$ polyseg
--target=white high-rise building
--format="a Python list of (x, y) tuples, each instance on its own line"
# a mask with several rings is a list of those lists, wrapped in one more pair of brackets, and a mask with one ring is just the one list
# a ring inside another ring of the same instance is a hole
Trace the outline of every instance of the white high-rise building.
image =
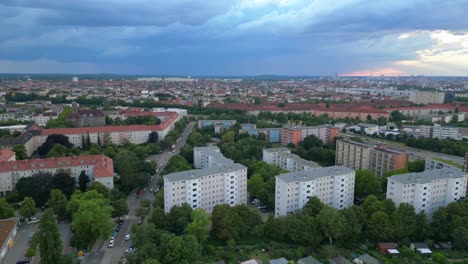
[(72, 82), (78, 82), (79, 80), (79, 78), (77, 77), (73, 77), (72, 80)]
[(294, 154), (291, 154), (290, 150), (286, 148), (271, 148), (263, 150), (263, 161), (269, 164), (278, 166), (279, 167), (290, 172), (293, 172), (305, 170), (312, 170), (316, 168), (321, 168), (318, 164), (312, 161), (305, 160)]
[(201, 208), (210, 214), (215, 206), (221, 204), (227, 204), (231, 206), (247, 203), (247, 168), (241, 164), (235, 163), (231, 160), (224, 157), (220, 152), (219, 148), (215, 147), (198, 147), (194, 149), (194, 165), (197, 169), (187, 171), (172, 173), (164, 176), (165, 213), (168, 213), (173, 206), (180, 206), (185, 203), (189, 204), (193, 208)]
[(462, 170), (450, 167), (444, 167), (440, 169), (425, 170), (424, 172), (395, 175), (388, 178), (386, 199), (392, 199), (397, 206), (402, 203), (407, 203), (413, 205), (417, 213), (424, 212), (430, 217), (438, 208), (447, 206), (448, 204), (466, 196), (466, 192), (468, 177), (468, 173), (462, 171)]
[(320, 199), (323, 203), (327, 204), (337, 209), (347, 208), (353, 204), (355, 180), (355, 171), (349, 168), (342, 166), (330, 166), (332, 167), (318, 168), (313, 170), (288, 173), (276, 176), (275, 218), (295, 212), (303, 207), (311, 197), (315, 196)]

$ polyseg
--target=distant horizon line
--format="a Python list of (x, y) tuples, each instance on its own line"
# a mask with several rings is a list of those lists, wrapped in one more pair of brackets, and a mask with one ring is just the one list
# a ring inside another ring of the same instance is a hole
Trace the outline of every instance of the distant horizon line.
[(441, 78), (439, 77), (448, 78), (468, 78), (468, 76), (450, 75), (338, 75), (304, 75), (270, 74), (242, 75), (233, 75), (225, 74), (227, 75), (217, 74), (211, 75), (205, 74), (201, 75), (179, 74), (151, 74), (119, 73), (0, 73), (0, 76), (5, 76), (12, 75), (16, 76), (21, 75), (25, 76), (32, 75), (38, 75), (42, 76), (46, 75), (69, 76), (73, 76), (77, 77), (82, 76), (97, 76), (101, 75), (116, 76), (134, 76), (135, 78), (142, 77), (142, 78), (155, 77), (155, 78), (159, 77), (163, 78), (168, 77), (193, 78), (191, 79), (212, 77), (219, 78), (224, 78), (228, 77), (233, 78), (242, 78), (265, 77), (281, 77), (304, 78), (309, 78), (332, 77), (332, 78), (339, 77), (344, 77), (351, 78), (355, 77), (376, 78), (389, 77), (393, 78), (410, 77), (424, 77)]

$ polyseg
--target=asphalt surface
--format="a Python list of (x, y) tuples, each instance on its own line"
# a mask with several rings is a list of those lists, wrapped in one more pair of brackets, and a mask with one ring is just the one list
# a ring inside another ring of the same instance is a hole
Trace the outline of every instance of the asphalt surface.
[[(26, 222), (21, 222), (21, 224), (18, 228), (18, 231), (14, 240), (14, 245), (8, 250), (2, 263), (16, 263), (17, 260), (24, 257), (28, 248), (30, 239), (33, 235), (39, 228), (39, 223), (29, 224), (24, 223)], [(73, 249), (69, 247), (69, 241), (71, 237), (70, 224), (69, 222), (60, 222), (58, 226), (63, 245), (63, 254), (72, 253)]]
[(366, 142), (373, 143), (383, 143), (390, 146), (391, 149), (393, 149), (410, 154), (410, 160), (414, 161), (418, 159), (435, 158), (441, 158), (446, 160), (453, 161), (461, 165), (464, 163), (464, 158), (456, 156), (444, 154), (441, 153), (424, 150), (419, 149), (406, 146), (402, 146), (391, 142), (387, 140), (383, 141), (379, 141), (374, 139), (367, 136), (356, 135), (352, 134), (343, 134), (339, 135), (347, 138), (352, 137), (358, 137), (362, 139)]
[[(170, 152), (167, 150), (160, 154), (150, 156), (146, 159), (156, 161), (158, 165), (158, 170), (147, 187), (143, 195), (139, 199), (135, 190), (130, 193), (126, 201), (129, 209), (129, 212), (124, 219), (124, 223), (114, 242), (113, 248), (108, 248), (109, 239), (96, 241), (96, 242), (89, 254), (86, 255), (82, 263), (99, 264), (111, 264), (118, 263), (121, 258), (125, 253), (129, 246), (133, 244), (132, 239), (131, 226), (138, 223), (138, 218), (135, 213), (140, 206), (142, 200), (147, 199), (153, 202), (155, 195), (149, 191), (151, 189), (155, 190), (157, 182), (160, 177), (160, 173), (172, 156), (178, 154), (181, 148), (185, 143), (188, 137), (192, 131), (195, 124), (195, 122), (190, 122), (175, 144), (174, 151)], [(131, 234), (131, 238), (128, 242), (124, 240), (126, 234)]]

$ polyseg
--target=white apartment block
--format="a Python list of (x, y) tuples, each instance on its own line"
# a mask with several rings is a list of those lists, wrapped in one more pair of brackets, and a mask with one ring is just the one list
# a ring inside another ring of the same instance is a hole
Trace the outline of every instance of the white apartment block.
[(309, 171), (302, 171), (283, 174), (276, 176), (275, 218), (299, 211), (308, 201), (311, 197), (315, 196), (320, 199), (323, 203), (338, 209), (346, 208), (353, 205), (355, 178), (355, 171), (343, 166), (330, 166), (332, 167), (319, 168)]
[(306, 170), (312, 170), (318, 168), (322, 168), (317, 163), (303, 159), (296, 155), (291, 153), (290, 149), (284, 148), (270, 148), (263, 150), (263, 161), (269, 164), (278, 166), (279, 167), (290, 172), (294, 172)]
[(349, 140), (337, 140), (336, 145), (336, 150), (335, 165), (342, 165), (353, 169), (360, 170), (367, 170), (370, 168), (371, 160), (371, 153), (373, 146), (358, 142)]
[(197, 169), (187, 171), (172, 173), (164, 176), (165, 213), (168, 213), (173, 206), (180, 206), (185, 203), (189, 204), (193, 208), (201, 208), (210, 214), (216, 205), (223, 204), (227, 204), (231, 206), (247, 203), (247, 168), (241, 164), (235, 163), (231, 160), (226, 158), (222, 155), (217, 147), (198, 147), (194, 149), (194, 165)]
[(448, 204), (466, 196), (466, 191), (468, 178), (468, 174), (459, 169), (445, 167), (441, 169), (428, 170), (418, 173), (410, 173), (391, 176), (388, 180), (386, 198), (392, 200), (397, 206), (402, 203), (407, 203), (413, 205), (417, 213), (424, 212), (430, 219), (432, 215), (438, 208), (447, 206)]
[(442, 126), (439, 124), (434, 124), (433, 128), (432, 129), (432, 138), (446, 139), (449, 138), (457, 140), (460, 140), (464, 137), (460, 135), (459, 131), (459, 127), (446, 126)]

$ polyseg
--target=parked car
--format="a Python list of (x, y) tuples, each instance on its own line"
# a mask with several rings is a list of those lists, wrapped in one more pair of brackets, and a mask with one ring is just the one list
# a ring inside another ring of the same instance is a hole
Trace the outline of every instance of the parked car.
[(132, 244), (126, 251), (126, 253), (132, 253), (134, 251), (134, 247)]
[(130, 234), (127, 234), (125, 237), (125, 241), (131, 240), (130, 239)]
[(114, 240), (110, 240), (109, 245), (108, 243), (108, 248), (113, 248), (114, 244)]
[(115, 238), (116, 236), (117, 238), (118, 232), (114, 232), (112, 236), (113, 237)]
[(30, 259), (26, 257), (22, 258), (21, 258), (16, 261), (16, 264), (25, 264), (30, 263)]

